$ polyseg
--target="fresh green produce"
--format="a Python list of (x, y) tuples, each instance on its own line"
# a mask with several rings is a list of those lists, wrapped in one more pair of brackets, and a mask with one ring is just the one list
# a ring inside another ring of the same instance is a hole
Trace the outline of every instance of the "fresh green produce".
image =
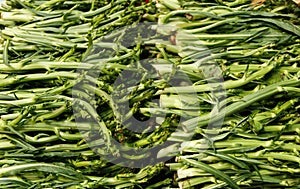
[[(185, 1), (181, 0), (133, 1), (121, 0), (111, 1), (9, 0), (0, 8), (0, 53), (0, 184), (1, 188), (194, 188), (296, 188), (300, 185), (299, 150), (300, 118), (299, 114), (300, 74), (299, 62), (300, 46), (299, 8), (289, 0), (270, 1), (254, 6), (249, 0), (223, 1)], [(141, 168), (112, 164), (113, 160), (122, 158), (129, 162), (143, 163), (156, 160), (152, 153), (143, 153), (160, 145), (166, 145), (157, 152), (158, 159), (168, 160)], [(152, 123), (138, 128), (128, 120), (133, 117), (142, 122), (155, 117)], [(189, 83), (171, 84), (173, 78), (181, 76), (188, 76)], [(124, 71), (128, 71), (133, 75), (115, 83)], [(121, 111), (125, 101), (129, 104), (128, 112)], [(112, 138), (124, 146), (120, 149), (115, 147)], [(131, 81), (139, 76), (143, 73), (138, 84)], [(102, 72), (95, 76), (91, 70)], [(105, 158), (105, 154), (111, 155), (112, 159)], [(123, 30), (130, 25), (132, 30)], [(120, 123), (120, 119), (125, 119), (125, 124)], [(150, 63), (156, 70), (149, 68)], [(127, 95), (126, 90), (132, 91)]]
[[(213, 59), (223, 68), (224, 84), (227, 91), (227, 98), (224, 102), (220, 102), (220, 106), (227, 104), (219, 113), (226, 115), (222, 128), (212, 129), (206, 129), (208, 121), (217, 120), (223, 116), (210, 117), (209, 114), (189, 120), (185, 123), (196, 130), (195, 140), (185, 142), (179, 133), (173, 133), (171, 139), (183, 141), (183, 145), (174, 147), (169, 151), (178, 151), (176, 162), (167, 163), (171, 170), (176, 171), (179, 188), (268, 188), (295, 187), (299, 185), (298, 133), (297, 129), (299, 121), (299, 66), (297, 62), (299, 50), (299, 27), (291, 23), (297, 23), (298, 16), (291, 11), (287, 14), (289, 7), (285, 1), (281, 6), (276, 5), (273, 10), (266, 5), (252, 10), (247, 6), (233, 7), (235, 3), (222, 5), (176, 1), (171, 6), (179, 5), (182, 9), (172, 7), (161, 0), (158, 7), (165, 13), (159, 15), (159, 23), (170, 23), (184, 29), (194, 37), (195, 35), (204, 44), (210, 47)], [(172, 87), (164, 89), (164, 92), (182, 91), (187, 92), (195, 90), (200, 94), (211, 90), (206, 83), (198, 83), (191, 87)], [(200, 66), (210, 60), (205, 57), (201, 63), (178, 65), (188, 73), (193, 72)], [(195, 52), (195, 56), (201, 57), (201, 52)], [(272, 11), (266, 12), (267, 8)]]

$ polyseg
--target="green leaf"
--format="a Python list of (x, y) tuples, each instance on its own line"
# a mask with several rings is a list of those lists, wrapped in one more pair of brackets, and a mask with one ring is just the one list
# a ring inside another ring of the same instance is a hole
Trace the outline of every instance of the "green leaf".
[(229, 176), (218, 170), (204, 163), (190, 159), (188, 159), (183, 157), (182, 156), (180, 160), (181, 160), (186, 163), (192, 166), (197, 167), (203, 170), (204, 171), (211, 173), (211, 174), (227, 183), (230, 187), (234, 189), (238, 189), (240, 188)]

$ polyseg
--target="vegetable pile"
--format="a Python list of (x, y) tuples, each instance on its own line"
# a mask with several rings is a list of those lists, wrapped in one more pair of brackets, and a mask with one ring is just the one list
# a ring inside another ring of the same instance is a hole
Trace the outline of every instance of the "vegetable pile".
[[(246, 0), (226, 1), (187, 1), (179, 0), (135, 1), (119, 0), (112, 1), (72, 0), (8, 0), (0, 7), (0, 52), (0, 166), (0, 188), (206, 188), (297, 188), (300, 184), (300, 136), (300, 98), (300, 30), (299, 9), (293, 1), (281, 0), (257, 3)], [(122, 143), (122, 148), (117, 148), (112, 140)], [(148, 149), (155, 149), (156, 154), (146, 153)], [(140, 124), (134, 125), (132, 119), (138, 120)]]

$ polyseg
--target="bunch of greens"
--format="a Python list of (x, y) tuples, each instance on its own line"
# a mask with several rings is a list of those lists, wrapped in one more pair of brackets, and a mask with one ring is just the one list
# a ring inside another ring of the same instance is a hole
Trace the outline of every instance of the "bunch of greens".
[[(164, 188), (245, 188), (296, 187), (300, 184), (299, 153), (299, 96), (300, 92), (299, 43), (300, 30), (296, 7), (289, 1), (271, 1), (255, 6), (248, 1), (218, 1), (214, 3), (206, 1), (161, 0), (150, 2), (120, 0), (114, 1), (67, 1), (53, 0), (49, 1), (9, 0), (1, 7), (0, 104), (0, 163), (0, 186), (6, 188)], [(141, 163), (154, 157), (152, 153), (129, 153), (130, 149), (150, 149), (165, 143), (166, 147), (158, 151), (159, 158), (169, 158), (168, 162), (142, 168), (130, 168), (112, 164), (98, 154), (110, 153), (116, 159), (120, 158)], [(155, 116), (152, 123), (138, 128), (130, 122), (126, 122), (131, 116), (142, 122)], [(110, 137), (123, 144), (123, 149), (116, 149), (110, 141)], [(188, 76), (190, 83), (186, 83), (176, 72)], [(129, 102), (129, 112), (123, 112), (124, 102)], [(95, 75), (89, 70), (98, 70), (101, 74)], [(123, 78), (126, 69), (132, 75)], [(133, 78), (139, 78), (141, 72), (142, 77), (137, 84)], [(121, 29), (129, 25), (134, 26), (130, 29)], [(140, 27), (136, 25), (142, 22), (147, 23)], [(114, 82), (121, 76), (121, 83)], [(127, 124), (120, 122), (122, 116)], [(172, 83), (174, 77), (180, 81)]]
[[(192, 76), (212, 59), (223, 69), (224, 85), (226, 89), (227, 99), (218, 103), (221, 108), (219, 114), (225, 115), (222, 128), (207, 129), (208, 120), (217, 122), (222, 116), (210, 117), (206, 115), (186, 121), (185, 125), (195, 128), (196, 134), (193, 140), (187, 142), (174, 133), (171, 139), (183, 141), (181, 146), (173, 147), (170, 151), (179, 153), (176, 159), (176, 163), (171, 162), (166, 165), (176, 172), (179, 188), (262, 188), (297, 187), (299, 183), (299, 128), (299, 70), (299, 43), (300, 29), (298, 23), (297, 8), (290, 2), (284, 1), (273, 3), (269, 1), (265, 4), (255, 7), (242, 1), (216, 3), (176, 1), (161, 1), (156, 5), (161, 13), (157, 17), (159, 23), (170, 24), (185, 31), (184, 40), (197, 38), (210, 49), (210, 58), (203, 56), (206, 52), (196, 51), (190, 53), (193, 59), (200, 59), (197, 63), (187, 61), (178, 66)], [(194, 90), (201, 94), (206, 93), (211, 89), (207, 83), (197, 81), (190, 87), (173, 87), (165, 88), (163, 92), (170, 93), (177, 91), (187, 92)], [(214, 103), (212, 97), (205, 99)], [(165, 47), (166, 52), (171, 52)]]

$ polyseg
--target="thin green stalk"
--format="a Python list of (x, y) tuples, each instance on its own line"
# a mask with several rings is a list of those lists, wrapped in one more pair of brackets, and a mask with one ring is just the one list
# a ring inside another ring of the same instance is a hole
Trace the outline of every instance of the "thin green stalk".
[(36, 74), (32, 74), (18, 75), (14, 77), (9, 77), (9, 75), (3, 74), (0, 75), (1, 80), (0, 87), (5, 87), (13, 84), (29, 82), (34, 81), (55, 80), (54, 79), (64, 78), (75, 79), (79, 77), (79, 74), (77, 73), (67, 72), (61, 71), (57, 71), (55, 72), (48, 73), (42, 74), (38, 73)]
[(55, 118), (62, 114), (68, 109), (67, 104), (65, 104), (59, 108), (55, 110), (50, 113), (48, 113), (38, 116), (35, 120), (35, 121), (39, 121), (43, 122), (44, 120), (51, 119)]
[(214, 14), (207, 12), (196, 10), (177, 10), (175, 11), (169, 12), (169, 13), (162, 18), (161, 18), (160, 22), (163, 24), (167, 23), (170, 18), (178, 15), (193, 14), (191, 15), (195, 14), (202, 15), (204, 17), (212, 18), (220, 20), (223, 18), (221, 17), (220, 17)]
[[(270, 65), (253, 73), (249, 76), (244, 75), (244, 77), (240, 79), (236, 80), (227, 80), (223, 82), (225, 83), (220, 83), (220, 85), (223, 85), (225, 89), (231, 89), (239, 87), (251, 82), (252, 81), (258, 78), (260, 78), (264, 76), (275, 68), (275, 65)], [(170, 87), (158, 92), (157, 94), (166, 93), (178, 93), (182, 92), (187, 93), (191, 92), (192, 93), (196, 91), (197, 92), (203, 92), (210, 91), (214, 91), (214, 89), (208, 84), (204, 84), (206, 85), (200, 85), (184, 87)], [(216, 85), (219, 83), (214, 83), (212, 84)], [(180, 68), (181, 66), (181, 65), (179, 66)], [(184, 66), (184, 65), (182, 66), (183, 68)]]
[(27, 164), (21, 165), (16, 165), (3, 168), (0, 169), (0, 175), (2, 176), (9, 175), (13, 173), (16, 173), (21, 172), (27, 169), (32, 169), (40, 171), (50, 172), (58, 174), (73, 176), (78, 179), (83, 179), (84, 177), (79, 173), (71, 169), (60, 166), (43, 163), (31, 163)]

